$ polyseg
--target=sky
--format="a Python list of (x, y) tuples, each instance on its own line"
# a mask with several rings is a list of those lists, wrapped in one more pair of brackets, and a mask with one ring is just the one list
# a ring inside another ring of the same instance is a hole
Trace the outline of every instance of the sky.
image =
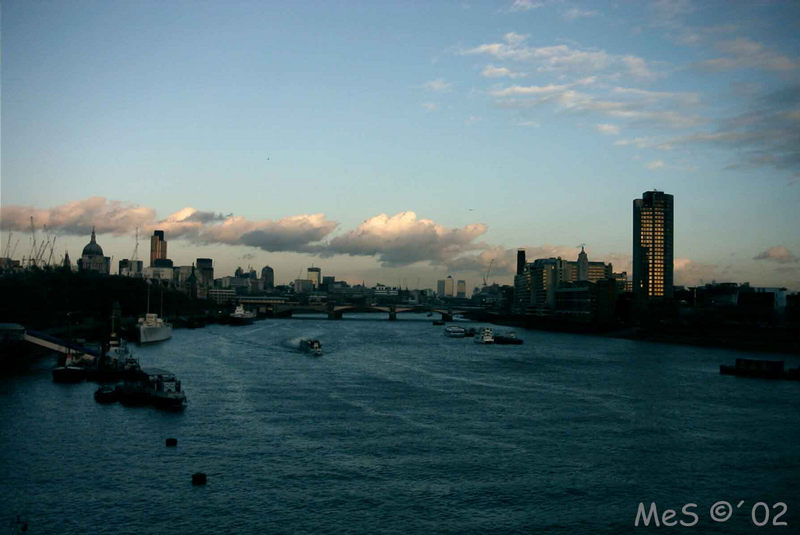
[(31, 252), (30, 216), (34, 217), (38, 241), (55, 238), (54, 254), (78, 259), (93, 227), (113, 266), (134, 253), (136, 228), (140, 235), (138, 255), (147, 265), (151, 231), (163, 228), (174, 265), (189, 265), (198, 257), (213, 257), (216, 276), (231, 275), (236, 267), (274, 267), (279, 284), (295, 279), (311, 265), (349, 281), (429, 288), (448, 273), (474, 287), (489, 273), (489, 282), (511, 283), (517, 248), (525, 248), (529, 259), (559, 255), (573, 261), (584, 243), (590, 260), (612, 262), (615, 271), (631, 270), (632, 200), (652, 188), (675, 195), (675, 283), (688, 285), (727, 281), (800, 289), (800, 4), (790, 1), (655, 1), (579, 2), (536, 0), (426, 2), (60, 1), (2, 0), (1, 245), (19, 259)]

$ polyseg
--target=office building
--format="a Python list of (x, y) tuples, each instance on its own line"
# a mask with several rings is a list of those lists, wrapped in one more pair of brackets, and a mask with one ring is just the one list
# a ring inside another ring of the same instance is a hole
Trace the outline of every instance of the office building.
[(637, 297), (644, 300), (672, 297), (673, 291), (673, 196), (659, 191), (643, 192), (642, 198), (633, 200), (633, 288)]
[(456, 297), (459, 298), (466, 298), (466, 284), (465, 280), (459, 280), (457, 281), (456, 290)]
[(274, 270), (270, 266), (266, 266), (262, 268), (261, 275), (264, 290), (270, 290), (274, 289)]
[(517, 254), (517, 264), (516, 275), (522, 275), (526, 267), (526, 253), (524, 249), (518, 249)]
[(311, 266), (307, 270), (307, 280), (311, 281), (314, 289), (318, 289), (321, 283), (321, 268)]
[(156, 266), (156, 260), (162, 259), (167, 259), (167, 243), (164, 237), (164, 230), (155, 230), (153, 235), (151, 238), (150, 267)]

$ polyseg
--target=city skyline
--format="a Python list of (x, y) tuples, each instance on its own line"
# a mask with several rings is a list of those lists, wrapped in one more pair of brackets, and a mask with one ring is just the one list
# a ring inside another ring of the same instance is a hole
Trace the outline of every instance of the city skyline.
[(417, 7), (351, 4), (348, 10), (317, 4), (267, 9), (258, 3), (214, 4), (99, 3), (34, 5), (11, 1), (3, 5), (2, 248), (13, 228), (17, 259), (29, 249), (30, 215), (59, 234), (55, 252), (77, 258), (93, 227), (114, 271), (119, 260), (131, 257), (137, 225), (140, 233), (139, 259), (147, 259), (145, 238), (157, 228), (165, 231), (174, 265), (189, 265), (196, 257), (213, 258), (217, 273), (232, 273), (236, 266), (274, 267), (277, 281), (291, 281), (299, 270), (315, 264), (345, 280), (430, 287), (449, 273), (475, 287), (492, 261), (492, 280), (511, 284), (517, 248), (525, 248), (530, 259), (560, 256), (573, 261), (584, 242), (590, 259), (613, 263), (614, 272), (631, 271), (631, 199), (655, 188), (675, 195), (675, 283), (691, 285), (716, 280), (800, 289), (797, 145), (800, 134), (798, 7), (789, 2), (766, 5), (677, 2), (600, 6), (586, 3), (517, 1)]

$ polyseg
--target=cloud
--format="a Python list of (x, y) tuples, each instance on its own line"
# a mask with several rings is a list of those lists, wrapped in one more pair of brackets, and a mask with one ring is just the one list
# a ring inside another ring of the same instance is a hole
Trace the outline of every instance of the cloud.
[(727, 55), (694, 63), (694, 68), (701, 71), (712, 72), (718, 72), (739, 69), (752, 68), (770, 71), (784, 72), (796, 70), (800, 65), (797, 60), (780, 54), (772, 50), (761, 43), (745, 38), (738, 38), (732, 40), (720, 41), (716, 43), (716, 49)]
[(544, 6), (544, 2), (538, 2), (531, 0), (514, 0), (512, 5), (510, 9), (512, 11), (526, 11), (539, 8)]
[(322, 253), (325, 257), (334, 254), (345, 254), (353, 256), (375, 256), (386, 267), (392, 267), (408, 265), (418, 262), (429, 262), (433, 264), (443, 264), (468, 251), (480, 248), (473, 241), (487, 231), (486, 225), (479, 223), (471, 224), (461, 228), (447, 228), (431, 220), (418, 218), (414, 212), (408, 211), (389, 216), (382, 214), (367, 219), (355, 229), (332, 239)]
[(646, 167), (651, 170), (654, 170), (664, 168), (665, 166), (664, 162), (661, 160), (655, 160), (646, 164)]
[(438, 92), (444, 92), (449, 91), (452, 85), (451, 83), (445, 82), (442, 78), (438, 78), (424, 83), (422, 87), (431, 91)]
[(800, 260), (795, 256), (784, 246), (774, 246), (753, 257), (754, 260), (765, 260), (781, 264), (796, 263)]
[(514, 86), (490, 91), (490, 95), (498, 98), (497, 105), (510, 108), (524, 108), (549, 103), (567, 112), (574, 113), (595, 113), (618, 119), (671, 128), (684, 128), (699, 125), (704, 121), (700, 117), (684, 115), (674, 109), (663, 109), (654, 107), (650, 101), (639, 99), (617, 100), (601, 99), (587, 93), (573, 89), (576, 84), (551, 84), (544, 86)]
[(688, 258), (674, 258), (674, 281), (675, 285), (695, 286), (723, 278), (725, 273), (719, 271), (717, 265), (696, 262)]
[(726, 149), (736, 154), (737, 159), (728, 166), (729, 169), (768, 167), (787, 172), (796, 177), (800, 177), (800, 121), (797, 114), (800, 109), (800, 85), (791, 85), (751, 100), (748, 110), (736, 116), (721, 119), (717, 121), (715, 130), (690, 134), (670, 139), (658, 144), (659, 148), (683, 147), (691, 149), (701, 146)]
[(652, 103), (659, 103), (662, 101), (676, 101), (688, 105), (693, 105), (699, 103), (699, 94), (692, 92), (676, 92), (652, 91), (635, 88), (615, 87), (613, 91), (617, 96), (625, 96)]
[(478, 122), (482, 119), (480, 116), (476, 116), (472, 115), (474, 116), (469, 116), (465, 121), (465, 126), (470, 126)]
[(498, 78), (502, 77), (515, 78), (524, 77), (526, 74), (512, 71), (505, 67), (497, 67), (490, 64), (485, 67), (481, 73), (483, 77), (492, 78)]
[(618, 135), (620, 132), (620, 127), (616, 125), (610, 124), (596, 124), (595, 129), (599, 132), (609, 135)]
[(154, 222), (156, 214), (154, 209), (139, 206), (119, 201), (108, 200), (103, 197), (91, 197), (83, 200), (71, 202), (45, 210), (24, 206), (9, 205), (1, 207), (0, 218), (0, 228), (7, 230), (29, 230), (32, 216), (36, 229), (44, 226), (53, 231), (76, 235), (88, 235), (94, 227), (98, 233), (111, 233), (116, 235), (131, 234), (136, 227), (147, 228)]
[(626, 74), (637, 78), (649, 80), (657, 77), (644, 59), (633, 55), (620, 55), (610, 54), (602, 50), (573, 47), (564, 44), (536, 47), (526, 45), (529, 36), (510, 32), (503, 35), (502, 42), (487, 43), (462, 51), (462, 54), (473, 55), (487, 55), (498, 59), (530, 63), (537, 66), (537, 70), (541, 72), (553, 71), (567, 73), (591, 73), (609, 72), (617, 75)]
[(593, 10), (584, 10), (577, 8), (572, 8), (563, 12), (563, 16), (566, 20), (573, 21), (579, 18), (584, 18), (597, 16), (599, 13)]
[(257, 247), (267, 251), (308, 251), (313, 249), (312, 244), (323, 239), (337, 227), (337, 222), (327, 220), (323, 214), (306, 214), (274, 220), (251, 221), (242, 217), (199, 211), (188, 206), (158, 221), (155, 210), (101, 197), (93, 197), (84, 200), (72, 202), (45, 210), (13, 205), (2, 207), (1, 222), (3, 230), (28, 230), (33, 215), (35, 227), (46, 226), (50, 231), (71, 235), (88, 235), (94, 227), (99, 234), (130, 235), (138, 227), (144, 234), (156, 229), (164, 230), (170, 238), (180, 238), (202, 243), (216, 243)]
[(438, 108), (436, 104), (431, 102), (424, 102), (426, 103), (422, 103), (422, 107), (427, 111), (430, 112), (434, 111)]
[(515, 123), (513, 123), (517, 126), (528, 127), (538, 128), (542, 125), (540, 123), (536, 121), (526, 120), (522, 120)]

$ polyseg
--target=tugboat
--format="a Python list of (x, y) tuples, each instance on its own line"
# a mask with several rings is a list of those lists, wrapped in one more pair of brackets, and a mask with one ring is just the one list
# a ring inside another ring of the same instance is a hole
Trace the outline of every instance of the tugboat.
[(312, 339), (303, 339), (300, 343), (300, 348), (305, 352), (310, 353), (314, 356), (321, 356), (322, 354), (321, 344), (318, 340)]
[(253, 323), (256, 317), (256, 313), (251, 311), (246, 311), (243, 305), (239, 304), (235, 309), (234, 312), (229, 315), (229, 320), (232, 325), (249, 325)]
[(478, 330), (475, 335), (474, 340), (475, 343), (486, 344), (493, 344), (495, 341), (494, 336), (493, 329), (488, 327), (483, 327)]

